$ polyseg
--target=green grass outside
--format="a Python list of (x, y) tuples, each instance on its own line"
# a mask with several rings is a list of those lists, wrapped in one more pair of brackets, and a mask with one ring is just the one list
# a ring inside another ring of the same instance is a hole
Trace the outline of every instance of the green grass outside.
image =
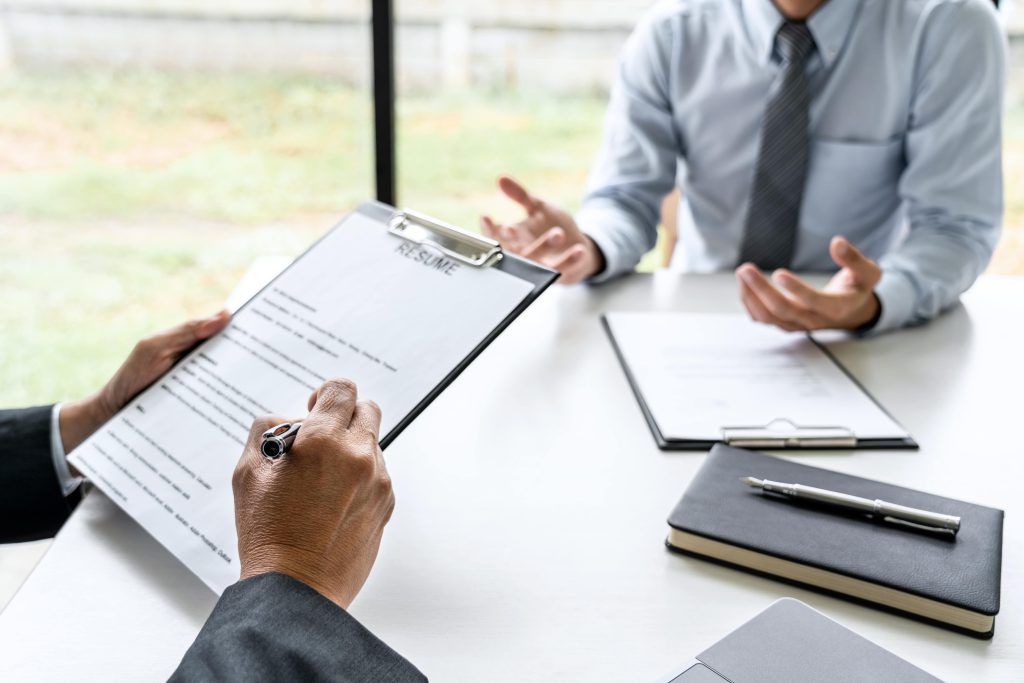
[[(320, 78), (164, 74), (58, 73), (0, 78), (0, 293), (0, 407), (71, 399), (95, 389), (110, 375), (138, 337), (184, 318), (216, 310), (250, 263), (262, 254), (297, 254), (348, 210), (373, 195), (372, 132), (369, 94)], [(557, 201), (575, 205), (600, 132), (603, 102), (596, 98), (565, 99), (558, 102), (470, 97), (401, 100), (399, 150), (402, 203), (474, 229), (483, 210), (513, 218), (517, 212), (497, 194), (493, 183), (500, 172), (513, 171)]]
[[(79, 397), (101, 385), (140, 336), (188, 317), (215, 311), (248, 266), (258, 256), (277, 253), (296, 254), (359, 202), (372, 196), (372, 134), (369, 95), (330, 80), (304, 77), (92, 72), (0, 76), (0, 246), (0, 406), (24, 405)], [(513, 219), (518, 211), (495, 190), (497, 175), (511, 172), (551, 200), (575, 209), (600, 137), (605, 101), (599, 97), (540, 98), (469, 95), (462, 97), (402, 97), (399, 105), (399, 185), (402, 203), (473, 229), (482, 211)], [(1003, 272), (1024, 272), (1024, 110), (1018, 98), (1011, 109), (1007, 129), (1008, 232), (993, 268)]]

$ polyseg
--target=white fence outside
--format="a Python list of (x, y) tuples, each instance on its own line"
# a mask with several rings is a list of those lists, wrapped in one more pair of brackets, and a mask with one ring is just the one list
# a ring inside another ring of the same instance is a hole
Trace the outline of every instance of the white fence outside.
[[(0, 67), (33, 69), (89, 65), (239, 71), (275, 71), (325, 74), (364, 88), (370, 79), (370, 0), (4, 0), (0, 0)], [(631, 28), (653, 0), (520, 0), (509, 4), (476, 0), (395, 0), (398, 85), (403, 91), (522, 90), (561, 94), (606, 91), (613, 77), (617, 55)], [(1014, 12), (1013, 1), (1004, 0), (1006, 22), (1011, 35), (1024, 37), (1024, 13)], [(1024, 44), (1014, 43), (1014, 63), (1024, 63)]]
[[(16, 68), (46, 68), (85, 65), (126, 66), (218, 70), (291, 71), (328, 74), (356, 85), (365, 86), (370, 76), (370, 0), (224, 0), (215, 3), (196, 0), (13, 0), (0, 3), (0, 62)], [(521, 0), (515, 3), (493, 3), (464, 0), (399, 0), (395, 1), (398, 83), (404, 91), (462, 90), (468, 88), (504, 90), (521, 88), (549, 92), (606, 91), (622, 44), (638, 17), (652, 4), (651, 0)]]

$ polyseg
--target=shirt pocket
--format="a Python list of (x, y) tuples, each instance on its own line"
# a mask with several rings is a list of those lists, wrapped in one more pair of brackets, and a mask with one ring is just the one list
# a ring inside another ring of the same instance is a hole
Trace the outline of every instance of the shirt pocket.
[(905, 164), (903, 150), (904, 141), (902, 137), (884, 142), (851, 142), (812, 138), (801, 218), (802, 227), (809, 232), (825, 235), (843, 234), (855, 239), (867, 237), (870, 232), (888, 223), (900, 206), (899, 181)]

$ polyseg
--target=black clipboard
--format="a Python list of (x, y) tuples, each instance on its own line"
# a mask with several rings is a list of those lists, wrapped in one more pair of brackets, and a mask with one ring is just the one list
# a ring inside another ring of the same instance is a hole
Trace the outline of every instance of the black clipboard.
[[(409, 396), (405, 414), (396, 416), (397, 422), (378, 440), (382, 448), (387, 446), (517, 317), (558, 277), (557, 273), (525, 260), (503, 252), (498, 242), (410, 211), (400, 211), (378, 202), (368, 202), (344, 218), (287, 267), (239, 307), (235, 313), (243, 311), (272, 288), (280, 284), (282, 275), (298, 265), (331, 234), (343, 239), (342, 233), (354, 215), (369, 221), (371, 230), (379, 229), (384, 237), (395, 240), (396, 251), (402, 246), (402, 240), (417, 244), (424, 251), (432, 251), (444, 256), (440, 261), (451, 262), (442, 267), (492, 268), (502, 272), (492, 274), (502, 278), (509, 276), (525, 281), (529, 286), (524, 296), (506, 300), (488, 321), (491, 329), (481, 328), (482, 339), (466, 352), (460, 350), (456, 357), (467, 354), (451, 367), (440, 369), (435, 377), (442, 375), (423, 395)], [(238, 577), (230, 572), (231, 556), (219, 552), (229, 565), (195, 565), (187, 559), (188, 548), (195, 541), (192, 535), (177, 536), (182, 530), (176, 526), (156, 528), (140, 519), (158, 509), (185, 520), (193, 513), (190, 507), (171, 509), (118, 461), (138, 456), (132, 448), (122, 442), (125, 451), (114, 457), (100, 448), (97, 439), (119, 440), (118, 436), (105, 426), (92, 435), (69, 455), (89, 475), (100, 489), (112, 496), (112, 500), (142, 523), (143, 527), (215, 591), (221, 590)], [(199, 343), (183, 355), (174, 366), (143, 391), (148, 392), (157, 384), (244, 448), (244, 442), (235, 431), (229, 432), (205, 415), (205, 408), (198, 409), (162, 383), (176, 371), (203, 354), (203, 346), (214, 342), (223, 332)], [(119, 468), (138, 490), (132, 489), (132, 493), (144, 496), (142, 506), (127, 506), (130, 498), (104, 475)], [(395, 289), (388, 294), (397, 294), (417, 305), (432, 292), (415, 290)], [(137, 395), (106, 424), (118, 420), (135, 408), (140, 409)], [(248, 430), (248, 425), (224, 412), (237, 427)], [(217, 552), (217, 544), (204, 538), (202, 544)], [(376, 287), (388, 286), (389, 277), (376, 282)], [(276, 368), (275, 363), (246, 348), (250, 352)], [(362, 293), (362, 299), (370, 299), (374, 291)], [(263, 408), (257, 401), (248, 398), (254, 407)], [(89, 460), (93, 454), (97, 459), (97, 468)], [(213, 410), (218, 407), (207, 400)], [(402, 286), (396, 279), (395, 288)], [(295, 364), (308, 371), (304, 365)]]
[[(920, 446), (909, 435), (904, 438), (859, 438), (850, 430), (842, 426), (805, 428), (789, 423), (798, 433), (781, 437), (770, 435), (770, 425), (747, 428), (736, 428), (722, 427), (723, 439), (711, 440), (667, 438), (661, 430), (615, 337), (606, 315), (602, 315), (601, 322), (659, 449), (667, 451), (707, 451), (718, 443), (737, 447), (776, 450), (821, 450), (888, 449), (917, 450)], [(827, 347), (808, 335), (809, 339), (883, 412), (898, 424), (894, 417), (885, 408), (839, 361)]]

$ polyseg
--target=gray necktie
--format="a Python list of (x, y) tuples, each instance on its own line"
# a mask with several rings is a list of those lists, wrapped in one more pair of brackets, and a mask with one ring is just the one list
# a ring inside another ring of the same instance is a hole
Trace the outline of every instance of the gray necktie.
[(805, 182), (808, 156), (809, 98), (804, 63), (815, 47), (813, 38), (805, 23), (785, 22), (776, 36), (776, 47), (782, 59), (783, 72), (779, 86), (767, 103), (764, 113), (759, 153), (745, 230), (740, 251), (740, 263), (751, 262), (765, 270), (789, 266), (795, 251), (801, 201)]

